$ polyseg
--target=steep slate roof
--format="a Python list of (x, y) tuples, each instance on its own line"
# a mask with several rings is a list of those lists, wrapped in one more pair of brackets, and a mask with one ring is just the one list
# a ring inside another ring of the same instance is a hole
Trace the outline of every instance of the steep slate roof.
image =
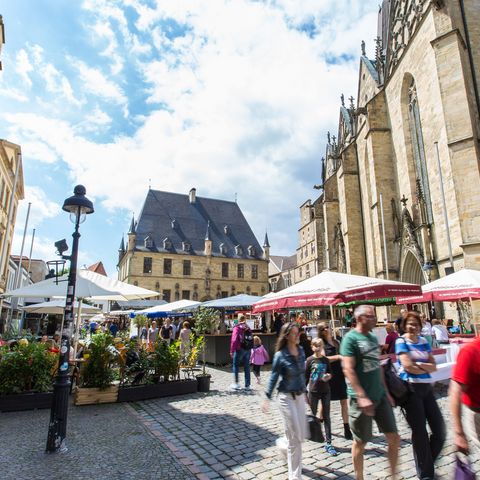
[[(209, 237), (212, 242), (212, 255), (233, 258), (250, 258), (263, 259), (263, 251), (241, 211), (237, 203), (229, 201), (204, 198), (196, 196), (194, 204), (189, 202), (189, 195), (159, 191), (150, 189), (148, 193), (136, 227), (136, 249), (140, 251), (165, 252), (184, 254), (203, 255), (208, 222), (210, 222), (209, 231)], [(170, 249), (164, 249), (164, 241), (167, 237), (173, 245)], [(145, 247), (145, 237), (149, 237), (153, 242), (152, 247)], [(183, 251), (183, 242), (187, 242), (192, 246), (190, 251)], [(248, 250), (249, 245), (255, 248), (255, 256), (250, 256)], [(222, 242), (226, 250), (224, 255), (219, 252)], [(237, 254), (235, 248), (239, 244), (242, 248), (242, 252)], [(223, 230), (228, 225), (228, 234)], [(171, 223), (175, 220), (173, 229)]]
[(296, 267), (297, 261), (297, 256), (298, 255), (294, 254), (290, 256), (273, 256), (275, 255), (270, 256), (269, 271), (269, 275), (274, 275), (279, 273), (284, 272)]

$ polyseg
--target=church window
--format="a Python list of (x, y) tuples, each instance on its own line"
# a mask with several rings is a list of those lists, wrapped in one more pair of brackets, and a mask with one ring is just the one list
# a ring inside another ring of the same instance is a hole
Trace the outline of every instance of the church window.
[(191, 261), (189, 260), (184, 260), (183, 263), (183, 274), (184, 276), (188, 276), (191, 275)]
[(254, 279), (258, 279), (258, 265), (252, 265), (251, 268), (251, 278)]
[(412, 139), (412, 143), (415, 167), (418, 200), (420, 205), (424, 205), (423, 220), (430, 224), (433, 223), (433, 217), (429, 184), (425, 153), (423, 136), (416, 86), (413, 79), (408, 92), (409, 110), (409, 123)]

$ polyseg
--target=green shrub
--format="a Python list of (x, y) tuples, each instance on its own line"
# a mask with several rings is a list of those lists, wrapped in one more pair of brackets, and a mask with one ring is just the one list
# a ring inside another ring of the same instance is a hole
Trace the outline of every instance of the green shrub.
[(159, 338), (155, 344), (154, 350), (150, 356), (151, 366), (153, 370), (154, 381), (158, 382), (162, 376), (164, 381), (178, 378), (179, 367), (180, 359), (181, 359), (179, 347), (179, 341), (174, 341), (169, 344)]
[(85, 362), (82, 368), (80, 381), (82, 387), (105, 389), (110, 386), (116, 377), (117, 361), (118, 353), (114, 346), (112, 334), (106, 333), (98, 333), (92, 335), (90, 343), (84, 354)]
[(35, 342), (25, 344), (20, 344), (14, 347), (11, 352), (8, 346), (0, 347), (0, 394), (13, 394), (25, 392), (45, 392), (52, 389), (53, 376), (58, 359), (58, 355), (49, 352), (45, 344)]

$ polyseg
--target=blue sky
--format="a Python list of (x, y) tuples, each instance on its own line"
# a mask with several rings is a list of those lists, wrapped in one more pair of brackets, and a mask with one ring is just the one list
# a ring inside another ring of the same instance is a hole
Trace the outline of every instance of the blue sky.
[(72, 224), (60, 208), (64, 199), (72, 194), (74, 184), (84, 184), (96, 210), (81, 227), (80, 265), (103, 261), (109, 274), (116, 275), (117, 248), (133, 214), (139, 214), (150, 183), (154, 189), (186, 193), (195, 186), (199, 196), (233, 200), (237, 194), (238, 202), (260, 242), (267, 228), (273, 254), (292, 254), (297, 246), (298, 206), (318, 193), (311, 187), (320, 180), (320, 160), (325, 150), (326, 130), (336, 131), (341, 93), (355, 96), (361, 39), (367, 42), (367, 53), (373, 54), (376, 23), (377, 0), (273, 0), (265, 1), (229, 0), (115, 0), (18, 0), (1, 5), (7, 39), (2, 51), (3, 70), (0, 74), (0, 136), (22, 146), (26, 195), (17, 218), (13, 253), (19, 253), (28, 201), (32, 203), (25, 253), (29, 250), (32, 228), (36, 228), (34, 258), (55, 259), (53, 242), (64, 237), (71, 243)]

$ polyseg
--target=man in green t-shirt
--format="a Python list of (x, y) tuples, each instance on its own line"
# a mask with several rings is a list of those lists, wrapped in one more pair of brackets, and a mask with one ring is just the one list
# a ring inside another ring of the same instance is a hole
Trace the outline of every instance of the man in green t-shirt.
[(354, 437), (352, 448), (352, 454), (356, 480), (364, 480), (363, 471), (363, 461), (365, 445), (372, 438), (372, 420), (374, 419), (380, 431), (385, 434), (388, 444), (388, 457), (391, 470), (392, 480), (396, 479), (395, 475), (400, 441), (392, 408), (393, 402), (384, 385), (384, 381), (379, 359), (380, 349), (376, 335), (371, 332), (376, 324), (376, 316), (373, 306), (362, 305), (355, 308), (354, 315), (356, 322), (356, 327), (346, 334), (341, 344), (340, 351), (343, 369), (347, 382), (347, 392), (350, 400), (349, 417), (349, 424)]

